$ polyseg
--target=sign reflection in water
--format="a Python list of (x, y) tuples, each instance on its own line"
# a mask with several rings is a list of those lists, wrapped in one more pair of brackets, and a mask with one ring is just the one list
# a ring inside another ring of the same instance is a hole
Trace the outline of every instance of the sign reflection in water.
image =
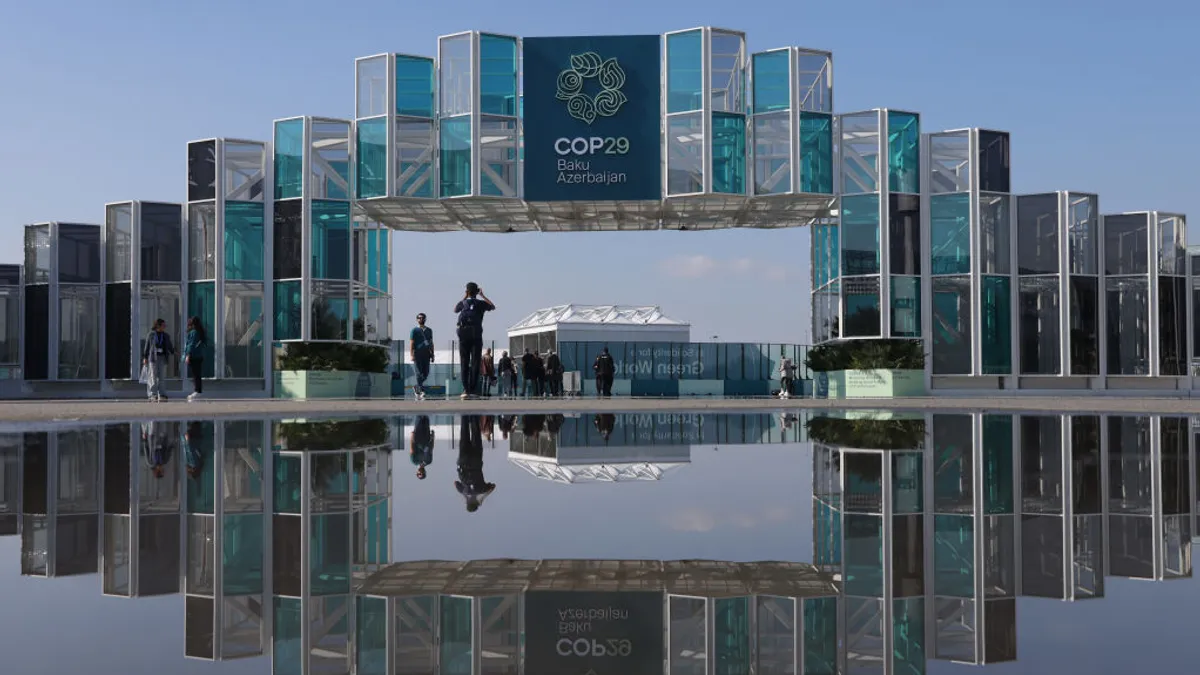
[[(572, 673), (562, 663), (591, 658), (612, 642), (623, 673), (696, 671), (829, 673), (854, 669), (890, 673), (922, 673), (929, 659), (989, 663), (1016, 660), (1017, 598), (1103, 599), (1109, 576), (1161, 580), (1192, 576), (1191, 541), (1197, 514), (1193, 436), (1185, 418), (975, 414), (880, 419), (823, 418), (812, 421), (813, 562), (746, 564), (715, 561), (459, 561), (391, 563), (391, 455), (400, 419), (279, 424), (261, 420), (128, 424), (0, 434), (0, 533), (20, 537), (22, 574), (49, 577), (100, 573), (102, 593), (126, 596), (184, 594), (185, 656), (218, 660), (270, 654), (274, 673)], [(587, 416), (558, 420), (553, 444), (542, 443), (550, 424), (512, 444), (511, 452), (566, 464), (632, 448), (691, 462), (691, 441), (770, 442), (779, 423), (748, 416), (667, 417), (661, 426), (679, 434), (645, 433), (640, 418)], [(630, 619), (596, 624), (597, 610)], [(667, 622), (632, 625), (647, 614)], [(558, 654), (565, 633), (571, 656)], [(640, 661), (643, 648), (661, 659)]]

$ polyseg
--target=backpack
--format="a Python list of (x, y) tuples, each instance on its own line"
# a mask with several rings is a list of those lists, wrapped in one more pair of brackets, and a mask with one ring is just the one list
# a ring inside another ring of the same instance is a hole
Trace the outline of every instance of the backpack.
[(458, 313), (457, 325), (460, 327), (470, 327), (475, 325), (478, 316), (475, 310), (477, 299), (473, 298), (463, 299), (463, 309)]

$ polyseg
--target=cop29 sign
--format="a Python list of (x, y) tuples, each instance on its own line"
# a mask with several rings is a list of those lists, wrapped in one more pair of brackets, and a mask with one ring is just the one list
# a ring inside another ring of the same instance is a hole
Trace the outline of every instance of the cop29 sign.
[(659, 200), (661, 196), (660, 85), (660, 40), (658, 36), (536, 37), (523, 39), (524, 83), (524, 189), (527, 201)]
[(663, 593), (644, 591), (529, 591), (525, 597), (525, 675), (661, 675), (663, 671)]

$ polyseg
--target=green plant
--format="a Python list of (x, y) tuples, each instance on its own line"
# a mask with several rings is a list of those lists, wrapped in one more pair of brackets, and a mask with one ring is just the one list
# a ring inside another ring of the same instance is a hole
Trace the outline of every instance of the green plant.
[(831, 417), (813, 417), (806, 423), (809, 441), (844, 447), (883, 450), (915, 450), (924, 448), (926, 427), (924, 419), (847, 419)]
[(332, 420), (305, 422), (283, 422), (277, 424), (275, 437), (277, 442), (283, 441), (288, 451), (321, 451), (351, 449), (387, 444), (389, 437), (389, 428), (386, 420), (378, 418), (370, 419)]
[(276, 369), (282, 371), (343, 371), (377, 373), (387, 372), (390, 359), (387, 349), (379, 346), (329, 342), (315, 342), (309, 343), (287, 342), (276, 358)]
[(869, 370), (876, 369), (899, 370), (918, 370), (924, 368), (925, 357), (922, 343), (917, 340), (892, 339), (888, 340), (849, 340), (844, 342), (823, 344), (809, 350), (805, 363), (812, 372), (830, 372), (846, 370)]

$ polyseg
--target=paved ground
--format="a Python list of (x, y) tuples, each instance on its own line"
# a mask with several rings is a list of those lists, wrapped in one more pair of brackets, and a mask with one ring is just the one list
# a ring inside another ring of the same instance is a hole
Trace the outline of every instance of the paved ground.
[(174, 419), (179, 420), (221, 417), (323, 417), (408, 414), (598, 412), (727, 412), (796, 409), (870, 409), (916, 411), (954, 411), (977, 410), (1054, 412), (1200, 414), (1200, 399), (1096, 395), (1072, 397), (1012, 396), (1002, 397), (933, 397), (921, 398), (834, 400), (794, 399), (783, 401), (772, 398), (726, 399), (688, 398), (677, 399), (617, 398), (602, 400), (592, 398), (538, 401), (520, 400), (426, 400), (336, 400), (302, 401), (263, 399), (206, 400), (190, 404), (185, 401), (150, 404), (143, 401), (95, 400), (20, 401), (0, 403), (0, 423), (25, 423), (100, 420)]

